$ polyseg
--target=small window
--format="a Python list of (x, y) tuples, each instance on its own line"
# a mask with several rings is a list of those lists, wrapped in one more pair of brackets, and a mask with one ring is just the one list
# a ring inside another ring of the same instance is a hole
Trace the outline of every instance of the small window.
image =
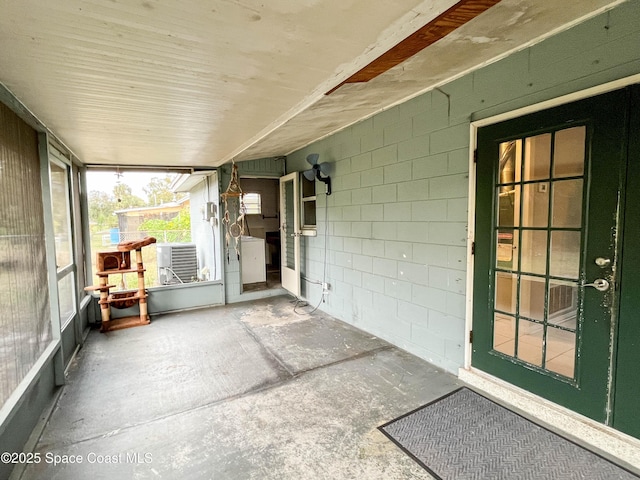
[(301, 175), (301, 228), (303, 235), (315, 235), (316, 231), (316, 189), (315, 191), (316, 184), (315, 179), (310, 181), (303, 175)]
[(243, 202), (245, 209), (245, 214), (262, 214), (261, 203), (261, 195), (258, 193), (245, 193), (243, 197)]

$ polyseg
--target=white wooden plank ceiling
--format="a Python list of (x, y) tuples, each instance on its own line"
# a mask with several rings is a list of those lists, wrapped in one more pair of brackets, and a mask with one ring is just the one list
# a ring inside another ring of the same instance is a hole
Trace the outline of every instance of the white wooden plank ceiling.
[(405, 62), (370, 81), (343, 85), (329, 96), (325, 94), (399, 42), (455, 4), (454, 0), (402, 0), (392, 1), (338, 0), (54, 0), (0, 0), (0, 80), (86, 164), (181, 166), (215, 166), (230, 161), (284, 155), (315, 140), (509, 52), (621, 2), (605, 0), (504, 0)]

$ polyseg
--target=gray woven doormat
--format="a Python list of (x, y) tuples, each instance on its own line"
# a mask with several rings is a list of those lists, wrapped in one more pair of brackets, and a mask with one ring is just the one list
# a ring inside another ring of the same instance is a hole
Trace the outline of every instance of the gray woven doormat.
[(638, 480), (637, 476), (600, 456), (540, 426), (480, 395), (463, 387), (380, 427), (381, 431), (436, 478), (441, 480), (486, 479), (523, 479), (601, 479), (605, 480), (622, 479)]

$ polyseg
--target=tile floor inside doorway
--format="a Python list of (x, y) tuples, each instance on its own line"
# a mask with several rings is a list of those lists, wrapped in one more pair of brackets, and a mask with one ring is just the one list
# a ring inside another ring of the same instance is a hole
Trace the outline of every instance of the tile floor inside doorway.
[[(273, 479), (427, 479), (431, 477), (376, 429), (380, 425), (462, 385), (455, 377), (372, 336), (317, 311), (312, 315), (296, 315), (289, 297), (277, 297), (266, 300), (154, 317), (151, 325), (103, 334), (92, 330), (68, 377), (68, 382), (36, 446), (36, 452), (67, 461), (58, 465), (47, 462), (29, 466), (20, 476), (23, 480), (44, 479)], [(70, 458), (81, 458), (83, 463), (68, 463)]]

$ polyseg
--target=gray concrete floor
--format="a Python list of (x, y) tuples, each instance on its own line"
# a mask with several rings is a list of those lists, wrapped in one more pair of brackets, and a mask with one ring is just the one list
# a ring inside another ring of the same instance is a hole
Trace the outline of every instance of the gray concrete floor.
[(154, 317), (151, 325), (103, 334), (91, 332), (68, 376), (68, 382), (35, 448), (43, 460), (24, 469), (21, 479), (308, 479), (430, 479), (429, 475), (378, 431), (376, 427), (447, 393), (461, 384), (453, 375), (320, 312), (309, 315), (296, 315), (289, 297), (277, 297), (266, 300)]

